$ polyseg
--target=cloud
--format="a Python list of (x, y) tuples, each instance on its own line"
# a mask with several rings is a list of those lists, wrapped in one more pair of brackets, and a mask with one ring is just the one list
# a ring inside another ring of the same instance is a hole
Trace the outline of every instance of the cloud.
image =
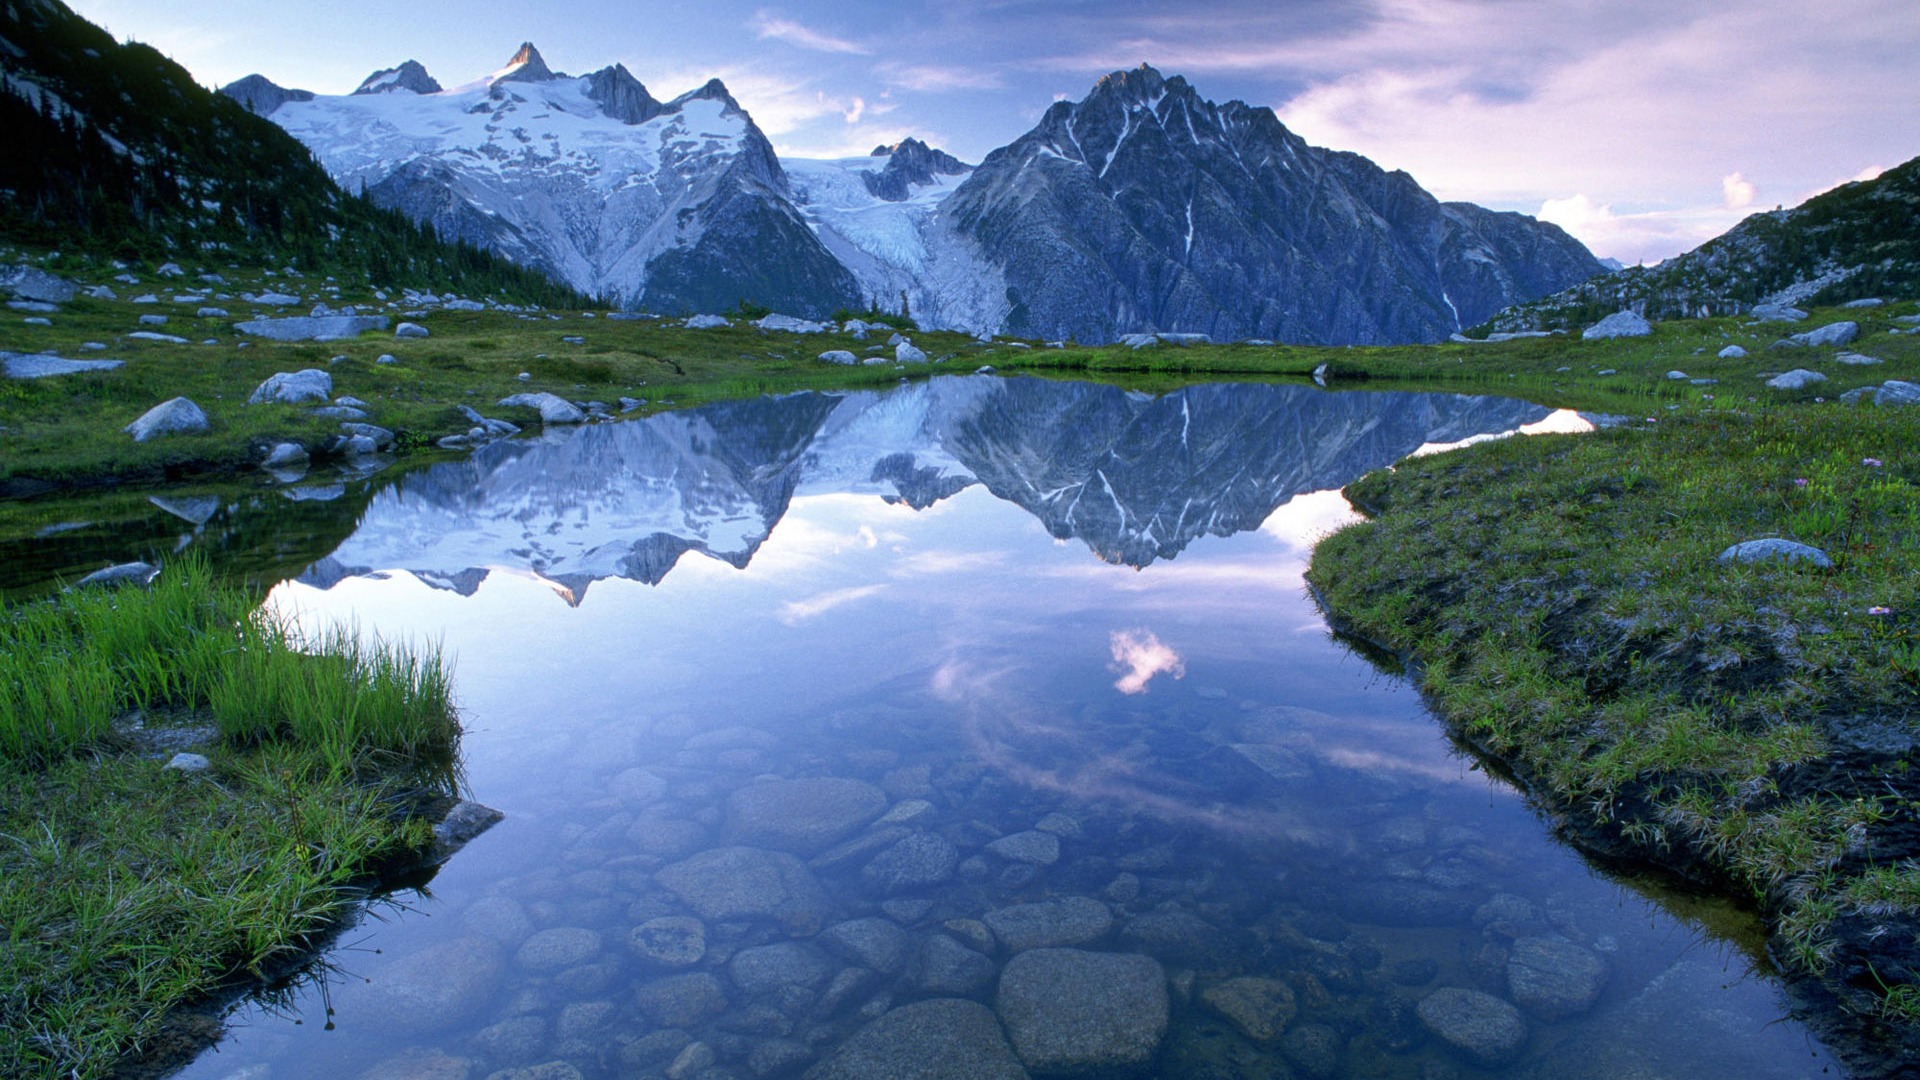
[(1109, 669), (1122, 674), (1113, 686), (1125, 695), (1145, 693), (1151, 680), (1156, 674), (1167, 673), (1178, 679), (1185, 676), (1184, 661), (1171, 647), (1164, 645), (1152, 632), (1142, 631), (1113, 631), (1110, 642), (1112, 661)]
[(784, 41), (797, 47), (814, 51), (839, 54), (869, 55), (872, 50), (855, 42), (821, 33), (792, 20), (782, 18), (764, 9), (755, 14), (750, 24), (759, 39)]
[(878, 584), (829, 591), (802, 600), (792, 601), (782, 605), (778, 618), (785, 625), (794, 626), (840, 606), (867, 598), (885, 590), (889, 586)]
[(1739, 209), (1750, 205), (1755, 201), (1758, 191), (1755, 185), (1743, 177), (1741, 173), (1737, 171), (1722, 177), (1722, 186), (1725, 206), (1730, 209)]
[(1602, 204), (1582, 193), (1570, 197), (1544, 200), (1534, 216), (1557, 225), (1598, 254), (1613, 257), (1627, 264), (1654, 263), (1694, 248), (1730, 229), (1754, 210), (1744, 205), (1738, 208), (1712, 204), (1681, 209), (1617, 213), (1611, 204)]
[(878, 66), (878, 72), (883, 80), (891, 86), (919, 91), (986, 90), (1002, 89), (1005, 85), (1001, 76), (992, 71), (980, 68), (900, 64), (896, 62), (887, 62)]

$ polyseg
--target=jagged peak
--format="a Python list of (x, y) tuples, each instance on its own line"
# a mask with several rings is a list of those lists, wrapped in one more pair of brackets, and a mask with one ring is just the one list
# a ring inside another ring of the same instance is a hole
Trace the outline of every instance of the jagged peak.
[(417, 60), (408, 59), (396, 67), (378, 70), (367, 77), (352, 94), (359, 95), (390, 92), (403, 89), (419, 94), (440, 93), (443, 88)]
[(565, 77), (549, 69), (533, 42), (527, 41), (522, 43), (519, 49), (504, 67), (489, 76), (488, 82), (514, 81), (529, 82), (543, 82)]
[(739, 104), (732, 96), (722, 80), (716, 77), (711, 79), (701, 87), (683, 94), (669, 103), (669, 109), (676, 109), (684, 103), (695, 100), (709, 100), (718, 101), (735, 110), (740, 110)]
[(220, 89), (219, 93), (238, 102), (250, 111), (262, 116), (269, 115), (281, 105), (289, 101), (310, 101), (316, 96), (310, 91), (281, 87), (263, 75), (254, 73), (228, 84)]
[(663, 106), (649, 94), (644, 85), (621, 64), (617, 63), (586, 75), (588, 97), (600, 104), (605, 114), (630, 125), (642, 123), (663, 111)]

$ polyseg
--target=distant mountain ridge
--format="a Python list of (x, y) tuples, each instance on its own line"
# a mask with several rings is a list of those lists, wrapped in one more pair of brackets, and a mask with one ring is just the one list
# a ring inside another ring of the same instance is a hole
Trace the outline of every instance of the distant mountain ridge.
[[(1437, 341), (1514, 303), (1564, 288), (1604, 269), (1579, 243), (1549, 223), (1435, 199), (1404, 173), (1388, 173), (1361, 156), (1309, 147), (1268, 109), (1204, 101), (1184, 80), (1145, 67), (1105, 77), (1082, 103), (1055, 103), (1037, 127), (974, 168), (914, 138), (877, 150), (871, 160), (781, 162), (751, 118), (717, 81), (663, 105), (618, 65), (576, 79), (553, 71), (529, 42), (498, 72), (445, 91), (413, 61), (373, 74), (353, 96), (308, 96), (251, 76), (227, 88), (304, 141), (340, 183), (436, 228), (628, 306), (671, 312), (724, 309), (743, 299), (800, 315), (846, 306), (906, 304), (922, 325), (1099, 343), (1144, 330), (1324, 343)], [(720, 102), (719, 116), (689, 103)]]
[(1497, 332), (1578, 328), (1627, 307), (1655, 320), (1744, 314), (1759, 303), (1838, 303), (1867, 297), (1920, 294), (1920, 157), (1869, 180), (1845, 184), (1793, 208), (1753, 214), (1726, 233), (1689, 252), (1654, 266), (1620, 269), (1499, 313), (1480, 329)]

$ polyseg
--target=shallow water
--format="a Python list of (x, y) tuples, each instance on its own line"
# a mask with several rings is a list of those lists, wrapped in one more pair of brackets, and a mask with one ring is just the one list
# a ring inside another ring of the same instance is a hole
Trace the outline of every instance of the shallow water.
[(1143, 1072), (1168, 1077), (1803, 1077), (1832, 1067), (1753, 957), (1753, 924), (1738, 913), (1609, 879), (1553, 839), (1517, 795), (1456, 751), (1410, 686), (1333, 641), (1300, 580), (1313, 540), (1354, 516), (1336, 489), (1361, 473), (1421, 449), (1571, 419), (1524, 403), (1434, 395), (1332, 394), (1290, 386), (1205, 386), (1154, 399), (1095, 385), (967, 377), (872, 393), (735, 403), (490, 448), (468, 461), (416, 471), (370, 493), (351, 535), (269, 601), (314, 623), (346, 619), (389, 638), (439, 640), (455, 660), (471, 796), (507, 813), (417, 894), (348, 932), (320, 978), (277, 1009), (243, 1007), (224, 1042), (185, 1070), (189, 1078), (413, 1077), (892, 1076), (935, 1060), (955, 1076)]

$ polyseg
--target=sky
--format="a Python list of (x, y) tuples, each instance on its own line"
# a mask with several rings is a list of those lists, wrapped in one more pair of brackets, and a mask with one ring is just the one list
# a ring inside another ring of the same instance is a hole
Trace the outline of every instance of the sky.
[(1920, 155), (1920, 11), (1913, 0), (1185, 0), (856, 0), (772, 6), (751, 0), (332, 0), (323, 4), (228, 0), (76, 0), (75, 10), (119, 36), (151, 43), (212, 87), (257, 72), (284, 86), (346, 94), (373, 70), (416, 58), (447, 87), (498, 69), (525, 39), (536, 43), (550, 67), (576, 75), (621, 62), (661, 100), (720, 77), (784, 156), (842, 158), (913, 135), (973, 163), (1027, 131), (1054, 100), (1080, 100), (1103, 74), (1145, 63), (1187, 78), (1205, 98), (1270, 106), (1287, 126), (1314, 144), (1362, 153), (1385, 168), (1405, 170), (1437, 197), (1527, 213), (1562, 225), (1602, 257), (1649, 263), (1689, 250), (1753, 212), (1788, 205)]

